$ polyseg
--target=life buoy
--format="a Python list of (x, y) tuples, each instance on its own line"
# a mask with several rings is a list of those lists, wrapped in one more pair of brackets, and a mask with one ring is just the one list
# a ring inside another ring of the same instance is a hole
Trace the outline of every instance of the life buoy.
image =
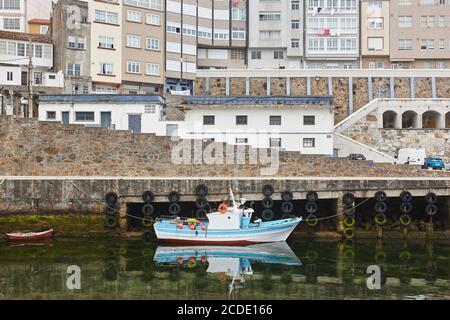
[(344, 237), (347, 239), (353, 239), (354, 237), (354, 229), (351, 227), (346, 227), (348, 228), (344, 228), (343, 233)]
[(376, 224), (379, 225), (383, 225), (387, 223), (387, 218), (386, 214), (382, 213), (378, 213), (376, 214), (374, 219)]
[(115, 205), (117, 203), (118, 199), (118, 195), (114, 192), (108, 192), (107, 194), (106, 192), (105, 199), (106, 203), (110, 205)]
[(425, 211), (428, 215), (433, 216), (438, 212), (438, 207), (434, 204), (429, 204), (425, 207)]
[(146, 228), (151, 227), (153, 224), (153, 220), (151, 216), (152, 215), (145, 215), (143, 219), (141, 221), (142, 226)]
[(270, 197), (266, 197), (262, 200), (262, 204), (264, 208), (268, 208), (267, 209), (272, 207), (273, 205), (273, 199)]
[(306, 224), (310, 227), (313, 227), (317, 225), (318, 224), (318, 220), (317, 216), (313, 214), (309, 214), (306, 218), (305, 220)]
[(208, 204), (208, 202), (206, 198), (201, 197), (196, 199), (195, 204), (197, 208), (205, 208)]
[(170, 203), (168, 208), (169, 214), (174, 215), (175, 215), (179, 214), (181, 210), (181, 206), (177, 203), (173, 202), (174, 203)]
[(412, 220), (410, 215), (408, 214), (402, 214), (399, 218), (400, 223), (404, 226), (408, 226), (411, 222)]
[(314, 213), (316, 213), (318, 210), (318, 206), (316, 202), (307, 202), (305, 206), (306, 211), (311, 214)]
[(306, 200), (310, 202), (314, 202), (318, 200), (318, 196), (317, 192), (313, 191), (309, 191), (306, 196)]
[(343, 195), (343, 203), (347, 205), (351, 205), (353, 204), (355, 200), (355, 196), (352, 193), (348, 192)]
[(412, 194), (408, 191), (405, 190), (401, 192), (400, 197), (401, 201), (406, 202), (410, 202), (412, 199)]
[(293, 199), (293, 195), (291, 191), (287, 190), (286, 190), (281, 193), (281, 197), (283, 201), (292, 201)]
[(380, 190), (376, 192), (374, 197), (377, 201), (382, 202), (386, 200), (387, 196), (385, 192), (381, 190)]
[(385, 213), (387, 210), (387, 204), (384, 202), (376, 202), (374, 207), (375, 211), (375, 212), (380, 213)]
[(180, 199), (180, 194), (176, 191), (171, 191), (168, 195), (168, 200), (171, 202), (178, 202)]
[(272, 195), (274, 191), (273, 187), (269, 184), (263, 186), (262, 191), (263, 195), (267, 196), (265, 197), (270, 197)]
[(199, 184), (198, 186), (197, 184), (196, 191), (196, 195), (200, 197), (206, 197), (206, 196), (208, 193), (208, 187), (204, 184)]
[(413, 208), (411, 203), (409, 202), (402, 202), (400, 205), (400, 209), (401, 213), (406, 214), (407, 214), (411, 212)]
[(105, 224), (108, 228), (113, 229), (117, 227), (118, 223), (118, 217), (114, 216), (108, 216), (105, 222)]
[(220, 204), (218, 208), (218, 211), (223, 214), (227, 213), (228, 212), (228, 208), (227, 204), (223, 202), (223, 203)]
[(293, 203), (289, 201), (286, 201), (281, 204), (281, 209), (283, 213), (291, 213), (293, 211), (294, 207)]
[(154, 198), (154, 193), (152, 191), (148, 190), (147, 190), (143, 192), (142, 197), (142, 198), (145, 203), (149, 203), (153, 202)]
[(438, 198), (436, 194), (432, 192), (430, 192), (425, 195), (425, 199), (428, 204), (434, 204), (436, 203)]
[(145, 204), (144, 204), (141, 210), (144, 215), (148, 215), (149, 216), (153, 215), (154, 211), (154, 208), (152, 204), (148, 203), (147, 203)]
[(274, 212), (270, 209), (266, 209), (262, 211), (261, 216), (262, 220), (267, 221), (269, 221), (273, 219), (274, 217)]
[(356, 221), (354, 217), (352, 216), (346, 216), (344, 219), (344, 225), (348, 227), (352, 227), (354, 226)]

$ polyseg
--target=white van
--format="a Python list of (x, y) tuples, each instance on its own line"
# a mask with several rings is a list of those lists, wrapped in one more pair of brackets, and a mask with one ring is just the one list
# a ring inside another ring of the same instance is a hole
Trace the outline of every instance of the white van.
[(405, 149), (400, 149), (396, 158), (396, 163), (398, 164), (423, 165), (425, 161), (426, 157), (426, 153), (425, 149), (407, 148), (403, 148)]

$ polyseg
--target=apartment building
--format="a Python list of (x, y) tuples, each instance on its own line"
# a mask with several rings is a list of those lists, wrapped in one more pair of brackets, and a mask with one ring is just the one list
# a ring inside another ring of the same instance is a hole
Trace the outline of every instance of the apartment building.
[(54, 70), (61, 70), (64, 74), (64, 93), (86, 94), (92, 91), (91, 64), (91, 25), (88, 20), (89, 14), (88, 2), (76, 0), (59, 0), (53, 11), (51, 19), (52, 23), (51, 31), (53, 42), (55, 47)]
[(304, 44), (303, 42), (304, 20), (304, 0), (250, 0), (249, 3), (251, 10), (249, 10), (249, 37), (248, 60), (248, 67), (252, 69), (268, 68), (273, 69), (298, 69), (303, 67)]
[(122, 17), (122, 83), (120, 89), (121, 93), (139, 94), (156, 92), (157, 93), (163, 92), (164, 81), (165, 31), (165, 23), (164, 4), (162, 0), (153, 0), (149, 1), (135, 0), (123, 0)]
[(122, 6), (121, 1), (117, 0), (90, 0), (88, 5), (89, 11), (89, 15), (88, 20), (91, 24), (90, 37), (90, 59), (91, 65), (90, 69), (92, 81), (92, 90), (96, 93), (117, 93), (122, 83), (122, 52), (123, 46), (122, 31), (123, 33)]
[(450, 68), (450, 0), (399, 0), (397, 1), (391, 1), (390, 12), (390, 59), (393, 68), (406, 68), (435, 69)]
[(45, 35), (49, 32), (51, 23), (50, 19), (32, 19), (28, 21), (28, 32), (30, 33), (37, 34), (41, 34)]
[(306, 21), (305, 40), (306, 68), (315, 69), (342, 69), (359, 68), (359, 0), (307, 0), (305, 13)]
[(50, 19), (52, 0), (0, 0), (0, 30), (15, 32), (20, 32), (35, 33), (30, 30), (28, 26), (28, 21), (35, 19)]
[(360, 19), (361, 29), (361, 67), (365, 69), (381, 69), (390, 68), (390, 61), (389, 57), (390, 53), (390, 1), (388, 0), (361, 0), (361, 15)]
[(242, 0), (166, 0), (166, 84), (167, 90), (191, 90), (197, 68), (219, 68), (223, 69), (232, 68), (245, 68), (246, 64), (247, 32), (247, 21), (248, 1)]

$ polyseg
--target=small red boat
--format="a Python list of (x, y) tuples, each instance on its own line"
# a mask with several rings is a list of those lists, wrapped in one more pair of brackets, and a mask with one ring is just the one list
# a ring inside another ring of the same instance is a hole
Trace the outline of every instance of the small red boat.
[(13, 241), (35, 240), (48, 239), (52, 237), (53, 233), (53, 229), (48, 230), (40, 232), (36, 232), (16, 233), (7, 233), (6, 235), (8, 240)]

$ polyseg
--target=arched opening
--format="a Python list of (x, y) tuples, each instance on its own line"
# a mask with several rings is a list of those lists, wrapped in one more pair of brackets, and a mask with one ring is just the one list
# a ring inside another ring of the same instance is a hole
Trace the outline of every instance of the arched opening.
[(439, 126), (440, 115), (438, 112), (434, 111), (428, 111), (422, 114), (422, 128), (427, 129), (437, 129)]
[(450, 113), (449, 111), (446, 115), (445, 122), (445, 128), (449, 128), (450, 130)]
[(407, 111), (402, 114), (402, 128), (407, 129), (417, 128), (418, 126), (418, 115), (416, 112), (412, 111)]
[(383, 128), (392, 129), (396, 128), (397, 114), (396, 112), (392, 111), (387, 111), (383, 113)]

